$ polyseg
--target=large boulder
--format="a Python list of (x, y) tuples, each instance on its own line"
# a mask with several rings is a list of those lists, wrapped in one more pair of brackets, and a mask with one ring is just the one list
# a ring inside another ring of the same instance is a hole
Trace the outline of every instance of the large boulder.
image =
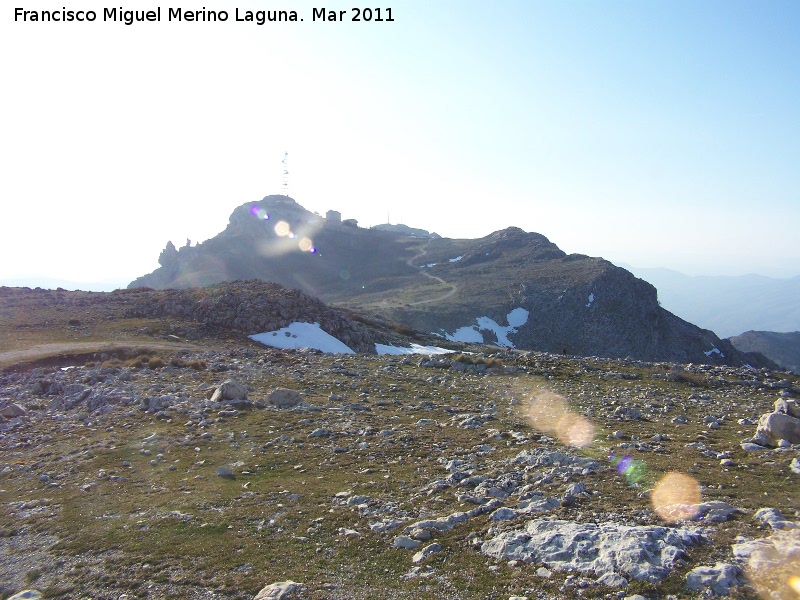
[(800, 444), (800, 419), (784, 413), (774, 412), (762, 416), (759, 422), (756, 436), (763, 435), (770, 445), (776, 446), (782, 440), (786, 440), (793, 444)]
[(249, 404), (248, 394), (248, 390), (246, 386), (233, 380), (227, 380), (218, 386), (211, 398), (211, 402), (218, 402), (222, 404), (240, 405), (245, 404)]
[(253, 600), (279, 600), (297, 597), (301, 594), (304, 588), (304, 584), (291, 581), (284, 581), (271, 584), (263, 588)]
[(301, 394), (295, 390), (283, 388), (277, 388), (269, 393), (267, 398), (270, 405), (283, 409), (293, 408), (302, 402)]
[(796, 400), (781, 397), (775, 403), (773, 412), (787, 414), (796, 418), (800, 418), (800, 404), (798, 404)]

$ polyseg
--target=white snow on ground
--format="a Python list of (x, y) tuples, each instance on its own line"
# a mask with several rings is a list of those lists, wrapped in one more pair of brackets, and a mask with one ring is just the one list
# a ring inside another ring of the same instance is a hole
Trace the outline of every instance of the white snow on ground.
[(459, 261), (464, 257), (460, 255), (460, 256), (457, 257), (452, 259), (449, 259), (449, 262), (453, 263)]
[(519, 307), (519, 308), (514, 309), (507, 315), (507, 319), (509, 326), (514, 327), (519, 327), (523, 326), (527, 322), (529, 315), (529, 311), (523, 308)]
[(720, 357), (724, 358), (724, 354), (717, 348), (715, 347), (711, 347), (713, 348), (709, 351), (703, 353), (708, 357), (712, 357), (710, 356), (715, 353), (720, 355)]
[(507, 337), (509, 334), (517, 332), (517, 328), (527, 323), (530, 312), (522, 308), (516, 308), (507, 315), (508, 326), (504, 326), (500, 325), (490, 318), (485, 316), (476, 318), (477, 325), (467, 326), (459, 328), (453, 334), (444, 333), (445, 338), (452, 341), (483, 343), (483, 337), (479, 330), (489, 330), (495, 333), (498, 346), (514, 348), (514, 344)]
[[(271, 332), (266, 332), (249, 336), (253, 340), (272, 347), (284, 349), (296, 349), (305, 348), (316, 349), (328, 353), (346, 353), (351, 354), (355, 352), (342, 342), (321, 329), (318, 323), (307, 323), (295, 322), (285, 328)], [(375, 344), (376, 352), (380, 354), (397, 355), (411, 354), (436, 355), (451, 353), (454, 351), (434, 346), (422, 346), (418, 344), (413, 344), (409, 347), (398, 347), (389, 345)]]
[(450, 341), (454, 341), (472, 343), (483, 343), (483, 337), (482, 335), (475, 326), (466, 326), (458, 329), (452, 334), (445, 333), (444, 337)]
[(438, 355), (443, 354), (452, 353), (455, 351), (433, 346), (422, 346), (417, 344), (413, 344), (409, 347), (398, 347), (390, 345), (378, 344), (376, 342), (375, 346), (377, 354), (396, 355), (418, 354), (429, 355)]
[(591, 307), (594, 301), (595, 301), (595, 297), (593, 293), (590, 293), (588, 297), (588, 302), (586, 306), (587, 308)]
[(428, 263), (430, 264), (425, 265), (426, 267), (431, 268), (435, 266), (436, 266), (437, 263)]
[(315, 349), (329, 353), (346, 353), (351, 354), (355, 352), (342, 342), (321, 329), (318, 323), (307, 323), (295, 322), (288, 326), (277, 331), (261, 333), (249, 336), (253, 340), (272, 347), (286, 349), (297, 349), (304, 348)]

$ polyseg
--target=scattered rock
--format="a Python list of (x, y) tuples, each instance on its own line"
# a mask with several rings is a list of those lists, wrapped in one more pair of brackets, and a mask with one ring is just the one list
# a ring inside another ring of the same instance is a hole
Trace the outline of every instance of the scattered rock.
[(281, 600), (300, 596), (305, 586), (304, 584), (291, 581), (284, 581), (271, 584), (263, 588), (254, 598), (254, 600)]
[(439, 543), (434, 543), (427, 546), (415, 554), (412, 558), (412, 563), (417, 564), (427, 559), (434, 554), (442, 551), (442, 547)]
[(793, 529), (798, 527), (797, 523), (787, 520), (779, 510), (774, 508), (764, 508), (757, 510), (752, 519), (768, 525), (774, 530)]
[(38, 600), (42, 598), (42, 593), (37, 590), (30, 589), (19, 592), (8, 598), (8, 600)]
[(422, 544), (421, 542), (412, 538), (408, 536), (397, 536), (393, 542), (393, 546), (397, 548), (408, 549), (415, 549)]
[(211, 402), (218, 402), (222, 404), (229, 404), (235, 406), (245, 405), (250, 403), (248, 397), (248, 390), (246, 386), (233, 380), (227, 380), (217, 387), (210, 399)]
[(686, 589), (691, 591), (704, 590), (712, 590), (716, 595), (725, 596), (729, 595), (733, 587), (741, 585), (744, 582), (740, 579), (741, 569), (735, 565), (723, 563), (718, 563), (713, 567), (703, 566), (697, 567), (690, 571), (686, 576)]
[(216, 471), (216, 476), (227, 479), (236, 479), (232, 469), (227, 466), (219, 466)]
[(0, 416), (10, 419), (17, 417), (25, 416), (27, 413), (24, 409), (17, 404), (13, 403), (10, 403), (0, 409)]
[(727, 522), (734, 514), (742, 512), (729, 504), (721, 501), (709, 501), (711, 502), (702, 503), (697, 506), (697, 513), (694, 518), (703, 520), (707, 522)]
[(600, 585), (612, 588), (620, 588), (628, 586), (628, 580), (616, 573), (608, 572), (603, 575), (598, 579), (596, 583)]
[(302, 400), (300, 393), (294, 390), (283, 388), (277, 388), (269, 393), (267, 397), (268, 403), (281, 409), (285, 409), (292, 408), (300, 404)]

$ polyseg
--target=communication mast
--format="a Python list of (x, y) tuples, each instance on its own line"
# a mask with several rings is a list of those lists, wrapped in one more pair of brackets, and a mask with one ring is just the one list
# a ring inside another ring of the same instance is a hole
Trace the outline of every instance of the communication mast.
[(285, 151), (282, 161), (283, 170), (282, 179), (282, 195), (289, 197), (289, 181), (288, 158), (288, 153), (289, 152)]

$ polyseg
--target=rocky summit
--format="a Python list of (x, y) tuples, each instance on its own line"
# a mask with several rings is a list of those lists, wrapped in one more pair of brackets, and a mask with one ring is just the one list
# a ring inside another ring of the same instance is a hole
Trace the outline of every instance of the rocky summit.
[[(0, 598), (135, 599), (139, 598), (258, 599), (542, 599), (771, 598), (795, 600), (800, 586), (800, 437), (800, 377), (773, 369), (586, 357), (498, 348), (437, 355), (333, 354), (312, 350), (269, 348), (248, 337), (252, 326), (282, 327), (283, 320), (298, 317), (279, 300), (289, 296), (339, 331), (365, 342), (390, 331), (327, 312), (311, 298), (258, 282), (176, 292), (139, 289), (108, 294), (0, 288)], [(252, 314), (242, 307), (250, 289), (260, 289)]]
[(294, 288), (329, 304), (449, 340), (497, 345), (502, 347), (582, 355), (762, 367), (777, 367), (762, 355), (744, 353), (710, 331), (700, 329), (661, 308), (655, 287), (605, 260), (577, 254), (568, 255), (542, 235), (511, 227), (479, 239), (446, 239), (419, 229), (398, 226), (366, 228), (332, 210), (324, 217), (310, 212), (287, 196), (269, 196), (258, 202), (249, 202), (234, 210), (224, 231), (204, 243), (177, 248), (170, 242), (160, 256), (160, 268), (135, 280), (129, 287), (174, 288), (200, 287), (224, 281), (259, 279)]

